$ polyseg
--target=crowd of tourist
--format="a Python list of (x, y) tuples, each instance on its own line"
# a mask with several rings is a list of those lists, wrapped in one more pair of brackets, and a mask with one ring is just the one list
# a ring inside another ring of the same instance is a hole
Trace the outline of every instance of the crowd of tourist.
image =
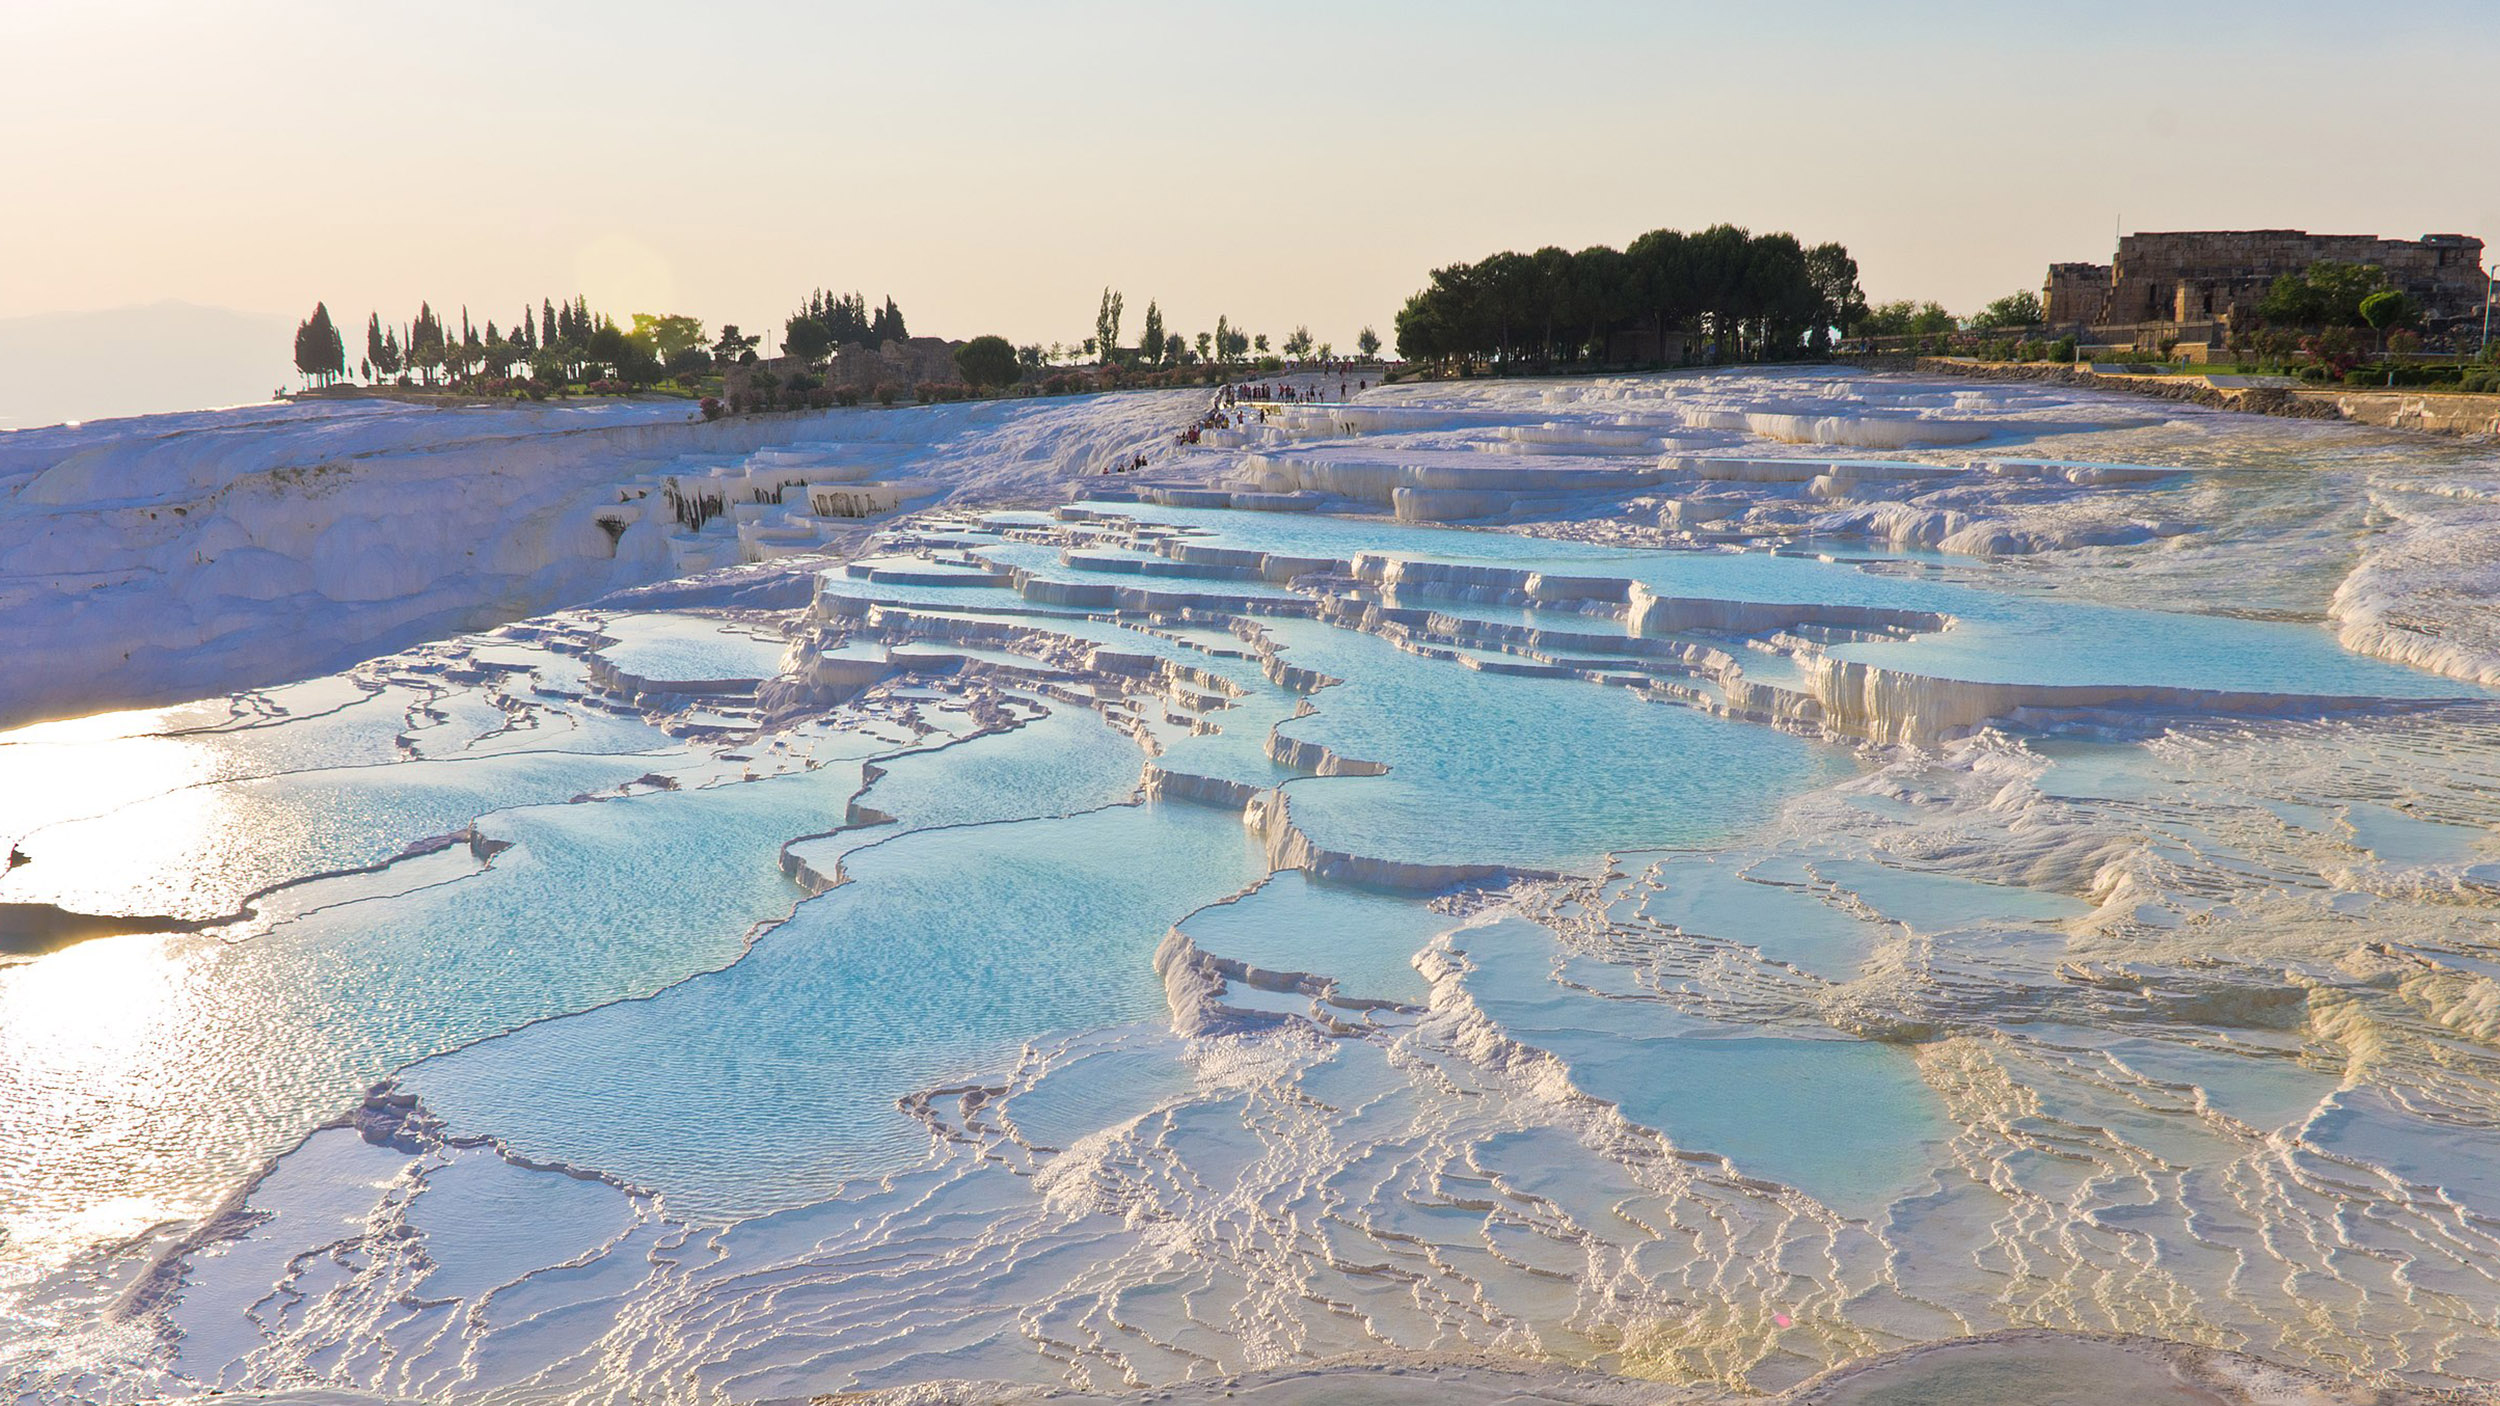
[[(1219, 387), (1208, 410), (1192, 425), (1174, 434), (1174, 448), (1199, 446), (1206, 431), (1245, 428), (1253, 422), (1264, 424), (1268, 417), (1266, 405), (1276, 403), (1321, 403), (1326, 401), (1326, 375), (1335, 374), (1339, 380), (1337, 399), (1343, 401), (1356, 391), (1369, 390), (1368, 376), (1352, 376), (1352, 363), (1333, 362), (1326, 364), (1312, 384), (1302, 385), (1286, 382), (1239, 385), (1227, 383)], [(1119, 466), (1105, 466), (1100, 472), (1105, 475), (1136, 473), (1146, 468), (1149, 457), (1141, 452)]]

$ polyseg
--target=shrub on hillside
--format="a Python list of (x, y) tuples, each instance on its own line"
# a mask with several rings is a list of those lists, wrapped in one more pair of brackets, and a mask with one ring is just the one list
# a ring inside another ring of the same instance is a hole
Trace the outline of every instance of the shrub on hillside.
[(965, 380), (975, 387), (1004, 387), (1019, 379), (1021, 370), (1014, 347), (1003, 336), (985, 335), (973, 338), (955, 351), (953, 359)]

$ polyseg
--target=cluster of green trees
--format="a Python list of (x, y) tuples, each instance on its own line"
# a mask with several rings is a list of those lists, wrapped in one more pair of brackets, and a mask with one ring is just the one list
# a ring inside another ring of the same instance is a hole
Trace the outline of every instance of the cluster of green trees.
[[(392, 327), (369, 313), (363, 352), (355, 372), (369, 382), (416, 380), (426, 385), (472, 386), (482, 379), (517, 380), (550, 389), (577, 382), (615, 382), (630, 386), (653, 385), (669, 375), (691, 380), (722, 360), (751, 359), (758, 339), (726, 326), (719, 341), (710, 341), (701, 320), (680, 314), (637, 314), (623, 327), (578, 296), (562, 304), (548, 297), (507, 329), (490, 319), (480, 328), (462, 308), (456, 330), (426, 302), (408, 322)], [(345, 345), (324, 304), (317, 304), (312, 316), (297, 326), (294, 364), (308, 379), (327, 384), (348, 374)]]
[(1908, 337), (1925, 339), (1950, 337), (1956, 333), (1993, 333), (2038, 327), (2045, 318), (2039, 294), (2026, 288), (1996, 299), (1969, 317), (1957, 317), (1936, 301), (1896, 300), (1869, 306), (1843, 330), (1850, 337)]
[(1994, 300), (1963, 324), (1968, 331), (1987, 332), (2040, 326), (2046, 319), (2040, 296), (2032, 290), (2024, 289)]
[(1912, 349), (1925, 353), (1967, 355), (1983, 360), (2073, 362), (2077, 346), (2072, 336), (2053, 340), (2039, 333), (2045, 317), (2038, 293), (2021, 290), (1994, 300), (1969, 317), (1957, 317), (1936, 301), (1899, 300), (1873, 305), (1847, 330), (1852, 337), (1906, 338)]
[[(1306, 327), (1299, 327), (1272, 348), (1269, 336), (1234, 325), (1228, 315), (1219, 315), (1214, 329), (1198, 332), (1193, 339), (1169, 327), (1158, 303), (1151, 299), (1143, 317), (1140, 338), (1133, 348), (1120, 340), (1126, 299), (1119, 290), (1104, 288), (1095, 317), (1095, 335), (1074, 346), (1029, 344), (1016, 350), (1020, 362), (1028, 373), (1041, 371), (1068, 358), (1099, 359), (1105, 366), (1178, 368), (1184, 366), (1257, 362), (1273, 368), (1282, 364), (1281, 358), (1329, 360), (1334, 346), (1316, 341)], [(1364, 357), (1376, 356), (1383, 342), (1368, 326), (1357, 339)]]
[(1724, 223), (1693, 234), (1664, 228), (1644, 234), (1621, 250), (1599, 245), (1574, 252), (1551, 246), (1527, 255), (1509, 251), (1433, 271), (1428, 286), (1408, 299), (1395, 321), (1397, 349), (1410, 360), (1463, 365), (1482, 360), (1503, 369), (1531, 359), (1541, 365), (1605, 358), (1609, 340), (1620, 330), (1646, 331), (1661, 348), (1683, 334), (1709, 339), (1721, 360), (1776, 359), (1829, 348), (1831, 336), (1848, 331), (1867, 311), (1855, 261), (1838, 242), (1807, 247), (1789, 232), (1758, 235)]
[(1904, 299), (1874, 305), (1846, 331), (1852, 336), (1895, 337), (1904, 336), (1931, 337), (1949, 334), (1960, 328), (1960, 320), (1938, 303), (1931, 300), (1917, 303)]
[[(626, 326), (575, 298), (563, 303), (547, 298), (507, 329), (490, 320), (480, 328), (462, 308), (456, 329), (424, 302), (411, 319), (393, 327), (371, 313), (357, 373), (367, 380), (536, 395), (579, 384), (638, 389), (672, 377), (690, 389), (725, 365), (755, 362), (760, 338), (727, 324), (713, 340), (699, 319), (677, 314), (635, 314)], [(1261, 370), (1280, 365), (1268, 336), (1235, 326), (1227, 315), (1192, 339), (1169, 327), (1158, 303), (1149, 301), (1136, 347), (1121, 344), (1125, 295), (1106, 286), (1096, 313), (1095, 334), (1078, 345), (1016, 346), (997, 336), (978, 338), (958, 351), (957, 367), (976, 388), (1040, 381), (1061, 363), (1100, 360), (1102, 386), (1160, 383), (1160, 373), (1175, 373), (1192, 385), (1202, 378), (1194, 368), (1222, 368), (1254, 359)], [(908, 339), (905, 317), (891, 295), (872, 308), (860, 293), (836, 294), (818, 288), (786, 319), (783, 351), (811, 362), (844, 347)], [(323, 303), (296, 329), (296, 365), (306, 378), (326, 385), (350, 372), (343, 338)], [(1330, 360), (1334, 349), (1299, 326), (1275, 347), (1285, 358)], [(1357, 341), (1365, 358), (1381, 351), (1382, 339), (1367, 326)]]
[[(354, 370), (364, 380), (418, 380), (426, 385), (471, 385), (481, 379), (518, 380), (551, 389), (585, 380), (610, 380), (627, 385), (654, 385), (671, 374), (683, 379), (704, 373), (719, 359), (752, 358), (756, 342), (727, 327), (713, 344), (699, 320), (677, 313), (634, 313), (631, 325), (619, 325), (578, 297), (563, 303), (544, 297), (536, 308), (522, 308), (518, 322), (501, 329), (490, 319), (480, 328), (462, 308), (457, 329), (425, 302), (405, 324), (385, 325), (379, 312), (365, 317), (365, 351)], [(347, 374), (347, 349), (323, 302), (295, 328), (295, 371), (326, 384)]]
[(2385, 332), (2418, 322), (2420, 310), (2407, 295), (2393, 288), (2383, 267), (2321, 259), (2298, 274), (2283, 274), (2273, 282), (2259, 308), (2259, 315), (2271, 326), (2304, 328), (2370, 328)]
[(909, 339), (904, 318), (890, 294), (880, 307), (870, 310), (859, 293), (831, 296), (819, 288), (786, 320), (783, 352), (812, 361), (822, 359), (839, 347), (856, 344), (874, 345)]

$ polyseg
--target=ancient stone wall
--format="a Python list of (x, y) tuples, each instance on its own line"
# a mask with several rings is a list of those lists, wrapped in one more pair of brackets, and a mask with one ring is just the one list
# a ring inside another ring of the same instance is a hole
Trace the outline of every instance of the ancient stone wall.
[(2054, 326), (2091, 326), (2106, 323), (2111, 290), (2111, 269), (2109, 265), (2089, 263), (2057, 263), (2050, 265), (2042, 299), (2045, 321)]
[(934, 337), (917, 337), (901, 341), (890, 341), (872, 348), (864, 344), (845, 345), (835, 353), (826, 371), (827, 383), (872, 390), (879, 384), (892, 384), (907, 393), (920, 382), (957, 383), (963, 379), (952, 356), (963, 343)]
[(2391, 240), (2370, 236), (2314, 235), (2295, 230), (2147, 232), (2121, 238), (2113, 265), (2052, 264), (2043, 301), (2049, 323), (2063, 327), (2173, 323), (2222, 323), (2245, 329), (2275, 278), (2325, 260), (2376, 265), (2434, 321), (2480, 315), (2485, 295), (2481, 241), (2465, 235), (2435, 234), (2416, 240)]

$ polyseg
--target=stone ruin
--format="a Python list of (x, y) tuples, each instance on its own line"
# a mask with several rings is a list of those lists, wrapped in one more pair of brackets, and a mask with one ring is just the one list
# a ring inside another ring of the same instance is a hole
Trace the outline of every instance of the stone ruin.
[(2156, 345), (2161, 341), (2220, 343), (2255, 326), (2259, 305), (2276, 278), (2325, 260), (2377, 266), (2418, 305), (2431, 325), (2481, 317), (2486, 293), (2481, 240), (2461, 234), (2429, 234), (2412, 241), (2361, 235), (2314, 235), (2296, 230), (2147, 232), (2121, 238), (2114, 262), (2050, 264), (2043, 288), (2044, 321), (2053, 328), (2075, 331), (2086, 341)]
[(893, 384), (906, 393), (922, 382), (953, 384), (964, 381), (954, 361), (954, 352), (965, 343), (934, 337), (916, 337), (872, 346), (860, 342), (838, 348), (825, 369), (825, 380), (829, 386), (852, 386), (868, 392), (880, 384)]

